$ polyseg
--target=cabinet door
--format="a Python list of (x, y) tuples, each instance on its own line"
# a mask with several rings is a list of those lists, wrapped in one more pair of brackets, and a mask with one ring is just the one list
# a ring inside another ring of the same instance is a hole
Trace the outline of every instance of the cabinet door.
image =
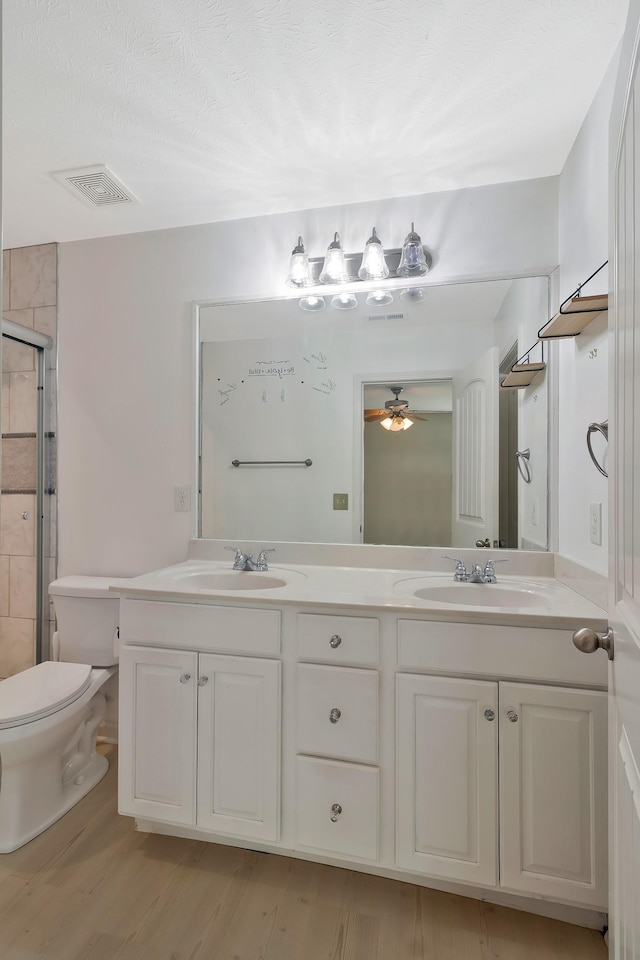
[(280, 761), (280, 662), (253, 658), (200, 655), (199, 673), (197, 822), (200, 827), (237, 836), (276, 841), (279, 835)]
[(398, 866), (420, 873), (492, 886), (497, 884), (497, 683), (400, 674), (397, 678), (397, 858)]
[(607, 839), (607, 699), (605, 693), (546, 686), (500, 683), (501, 886), (605, 909), (607, 901), (606, 853)]
[(125, 647), (121, 650), (119, 672), (120, 680), (119, 809), (121, 813), (181, 824), (195, 824), (195, 794), (197, 698), (197, 654), (149, 648)]

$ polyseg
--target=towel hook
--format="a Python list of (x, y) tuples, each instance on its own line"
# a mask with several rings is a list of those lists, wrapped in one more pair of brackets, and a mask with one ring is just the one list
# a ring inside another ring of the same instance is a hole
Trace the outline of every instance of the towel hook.
[(586, 441), (589, 454), (592, 461), (597, 470), (605, 477), (608, 477), (608, 473), (598, 461), (592, 448), (591, 437), (593, 433), (598, 432), (602, 435), (608, 443), (608, 419), (600, 423), (591, 423), (588, 427), (586, 437)]
[(523, 451), (516, 451), (516, 455), (518, 470), (525, 483), (530, 484), (532, 480), (530, 466), (530, 447)]

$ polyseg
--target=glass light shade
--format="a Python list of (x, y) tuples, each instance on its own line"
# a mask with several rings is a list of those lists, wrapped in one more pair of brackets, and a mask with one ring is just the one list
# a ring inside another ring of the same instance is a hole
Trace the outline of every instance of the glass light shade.
[(429, 264), (419, 235), (415, 232), (413, 223), (412, 223), (410, 232), (405, 239), (401, 255), (401, 259), (397, 271), (397, 276), (404, 277), (420, 276), (427, 273), (429, 269)]
[(308, 312), (318, 312), (324, 309), (326, 305), (325, 299), (320, 296), (310, 295), (300, 299), (299, 304), (300, 308)]
[(297, 245), (292, 252), (290, 264), (289, 275), (286, 282), (288, 286), (295, 287), (304, 287), (313, 285), (313, 280), (310, 266), (308, 258), (304, 248), (302, 237), (299, 237)]
[(362, 263), (358, 273), (359, 278), (364, 281), (377, 280), (385, 280), (389, 275), (389, 269), (386, 263), (384, 249), (377, 235), (374, 227), (372, 233), (365, 246), (363, 254)]
[(415, 423), (407, 417), (395, 416), (386, 418), (379, 423), (385, 429), (395, 432), (408, 429)]
[(331, 305), (334, 309), (343, 310), (350, 310), (356, 308), (358, 305), (358, 298), (352, 293), (343, 293), (341, 294), (337, 294), (332, 297)]
[(415, 303), (422, 302), (425, 298), (425, 292), (420, 288), (406, 288), (401, 291), (400, 298), (405, 301)]
[(370, 306), (384, 306), (393, 302), (393, 296), (390, 291), (379, 290), (369, 292), (366, 298), (366, 304)]
[(349, 277), (345, 260), (338, 233), (334, 233), (334, 239), (328, 247), (319, 279), (322, 284), (337, 284), (349, 282)]

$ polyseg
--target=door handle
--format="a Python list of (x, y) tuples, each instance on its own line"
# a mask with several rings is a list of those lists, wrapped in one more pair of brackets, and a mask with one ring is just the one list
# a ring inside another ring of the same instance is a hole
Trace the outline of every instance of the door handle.
[(573, 642), (577, 649), (585, 653), (592, 653), (599, 649), (603, 649), (607, 652), (608, 660), (614, 660), (614, 638), (612, 629), (609, 627), (605, 634), (600, 634), (589, 628), (585, 627), (578, 630), (573, 633)]

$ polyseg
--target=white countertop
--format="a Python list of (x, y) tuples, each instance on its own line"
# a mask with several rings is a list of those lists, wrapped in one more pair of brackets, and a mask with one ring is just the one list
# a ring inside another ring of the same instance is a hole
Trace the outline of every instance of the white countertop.
[[(552, 577), (501, 576), (498, 566), (496, 584), (455, 584), (452, 574), (424, 570), (390, 569), (303, 564), (271, 565), (267, 573), (232, 571), (229, 562), (191, 560), (114, 584), (111, 589), (122, 597), (202, 603), (230, 602), (254, 605), (302, 605), (344, 607), (418, 615), (427, 619), (463, 622), (505, 624), (563, 629), (587, 626), (600, 630), (606, 628), (607, 612)], [(274, 578), (285, 580), (285, 585), (261, 589), (259, 585)], [(205, 584), (208, 578), (214, 578), (216, 590)], [(429, 599), (414, 594), (425, 589)], [(491, 604), (492, 590), (497, 603)]]

